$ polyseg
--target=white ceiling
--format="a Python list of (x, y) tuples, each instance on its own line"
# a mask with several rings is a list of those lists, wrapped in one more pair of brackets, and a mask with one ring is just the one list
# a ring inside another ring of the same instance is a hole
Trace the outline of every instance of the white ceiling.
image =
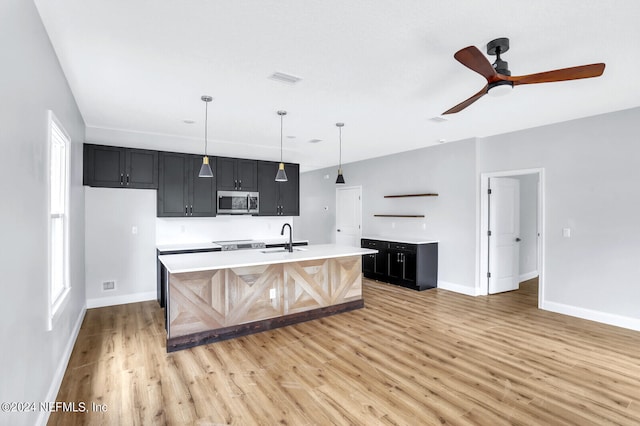
[[(338, 163), (338, 121), (343, 121), (343, 163), (471, 137), (480, 137), (639, 106), (640, 80), (636, 76), (640, 67), (640, 3), (636, 0), (521, 0), (482, 2), (475, 0), (438, 1), (434, 0), (237, 0), (34, 0), (87, 125), (87, 140), (91, 142), (198, 153), (204, 149), (204, 104), (199, 97), (205, 93), (215, 98), (209, 106), (209, 154), (279, 160), (280, 124), (276, 110), (285, 109), (289, 113), (284, 120), (284, 161), (299, 162), (305, 171)], [(517, 86), (509, 96), (499, 98), (485, 97), (441, 124), (430, 120), (480, 90), (487, 80), (458, 63), (452, 56), (458, 49), (475, 44), (484, 54), (486, 42), (499, 37), (510, 37), (511, 49), (503, 55), (514, 76), (598, 62), (607, 63), (603, 77), (577, 81)], [(286, 85), (267, 78), (276, 71), (302, 77), (297, 85)]]

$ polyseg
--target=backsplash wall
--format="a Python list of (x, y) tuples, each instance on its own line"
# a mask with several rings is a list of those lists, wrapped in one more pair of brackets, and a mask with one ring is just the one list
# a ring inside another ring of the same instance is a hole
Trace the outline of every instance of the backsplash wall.
[[(277, 217), (263, 217), (228, 215), (223, 215), (211, 218), (156, 218), (156, 245), (209, 242), (214, 241), (246, 239), (275, 239), (280, 238), (280, 232), (284, 223), (289, 223), (293, 225), (293, 218), (289, 216)], [(294, 226), (294, 236), (303, 238), (304, 236), (297, 233)]]

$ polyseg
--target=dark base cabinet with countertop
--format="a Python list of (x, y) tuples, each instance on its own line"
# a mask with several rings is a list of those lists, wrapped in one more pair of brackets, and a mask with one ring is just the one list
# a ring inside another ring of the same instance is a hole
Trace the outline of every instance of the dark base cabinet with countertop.
[(387, 240), (367, 239), (361, 239), (361, 247), (375, 249), (379, 252), (375, 254), (364, 255), (362, 265), (364, 277), (393, 284), (417, 290), (424, 290), (437, 287), (438, 257), (438, 242), (416, 243), (396, 242)]

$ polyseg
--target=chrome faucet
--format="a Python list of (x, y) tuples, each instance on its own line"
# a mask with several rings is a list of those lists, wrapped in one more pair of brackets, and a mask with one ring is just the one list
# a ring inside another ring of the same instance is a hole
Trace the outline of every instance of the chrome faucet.
[(289, 223), (285, 223), (282, 228), (281, 231), (281, 235), (284, 235), (285, 227), (289, 226), (289, 241), (287, 245), (285, 247), (289, 252), (293, 252), (292, 230), (292, 228), (290, 224)]

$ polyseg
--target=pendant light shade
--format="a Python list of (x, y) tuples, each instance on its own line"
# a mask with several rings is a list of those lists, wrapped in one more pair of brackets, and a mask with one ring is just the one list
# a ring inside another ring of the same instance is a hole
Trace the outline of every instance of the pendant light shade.
[(209, 159), (207, 155), (207, 139), (208, 117), (208, 103), (212, 101), (212, 96), (202, 95), (201, 100), (205, 102), (205, 148), (202, 165), (198, 175), (200, 177), (209, 178), (213, 178), (213, 173), (211, 168), (209, 164)]
[(340, 150), (339, 153), (339, 166), (338, 173), (336, 181), (336, 184), (345, 184), (345, 182), (342, 171), (341, 162), (341, 147), (342, 143), (341, 136), (341, 131), (344, 124), (339, 122), (340, 123), (336, 123), (336, 125), (339, 129)]
[(281, 152), (281, 159), (275, 179), (276, 182), (287, 182), (288, 180), (285, 170), (283, 160), (282, 162), (283, 144), (283, 118), (287, 113), (286, 111), (280, 110), (276, 112), (280, 116), (281, 126), (280, 138)]

